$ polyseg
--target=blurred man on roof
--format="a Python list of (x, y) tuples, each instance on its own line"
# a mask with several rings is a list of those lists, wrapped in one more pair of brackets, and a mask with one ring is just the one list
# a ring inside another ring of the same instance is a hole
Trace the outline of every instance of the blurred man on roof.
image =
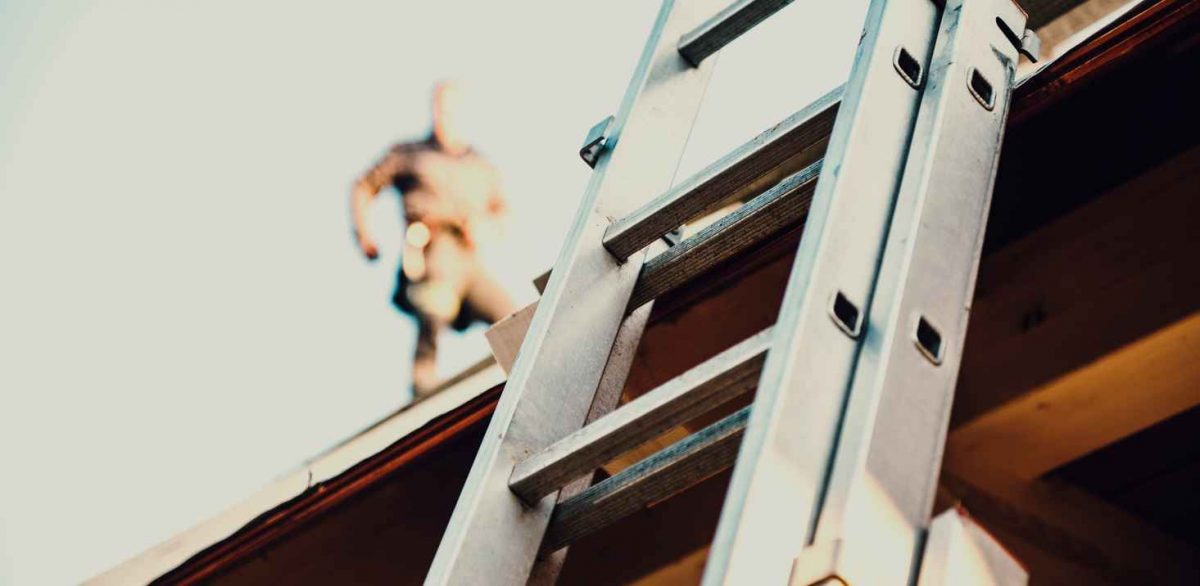
[(500, 236), (507, 211), (497, 170), (465, 142), (459, 123), (461, 89), (449, 81), (435, 85), (432, 102), (433, 129), (428, 137), (418, 141), (397, 144), (355, 183), (351, 197), (352, 219), (359, 248), (368, 259), (378, 258), (378, 247), (368, 230), (366, 219), (369, 205), (387, 185), (393, 185), (401, 196), (407, 225), (403, 255), (392, 302), (398, 309), (414, 317), (419, 328), (412, 373), (414, 390), (417, 400), (431, 394), (437, 385), (436, 358), (438, 335), (448, 326), (461, 331), (476, 321), (493, 323), (516, 310), (511, 298), (480, 263), (477, 250)]

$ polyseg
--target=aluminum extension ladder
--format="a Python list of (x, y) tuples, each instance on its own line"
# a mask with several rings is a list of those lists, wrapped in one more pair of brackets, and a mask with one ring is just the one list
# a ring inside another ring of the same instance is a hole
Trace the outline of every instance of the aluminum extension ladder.
[[(736, 463), (704, 575), (705, 584), (948, 584), (947, 534), (929, 519), (1018, 54), (1036, 55), (1036, 36), (1026, 30), (1026, 14), (1011, 0), (871, 0), (851, 76), (845, 85), (674, 188), (673, 178), (720, 48), (787, 4), (790, 0), (665, 0), (618, 113), (593, 129), (581, 154), (595, 169), (425, 582), (469, 585), (553, 582), (562, 561), (561, 549), (573, 539)], [(614, 411), (654, 297), (753, 244), (782, 225), (807, 216), (777, 324)], [(756, 384), (753, 405), (590, 487), (591, 472), (608, 460)], [(784, 158), (804, 166), (722, 220), (668, 249), (659, 239), (681, 225), (735, 197)]]

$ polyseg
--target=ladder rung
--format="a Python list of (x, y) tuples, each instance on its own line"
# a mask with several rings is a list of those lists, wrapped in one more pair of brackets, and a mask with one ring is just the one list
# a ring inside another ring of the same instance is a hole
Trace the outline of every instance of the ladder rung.
[(698, 275), (802, 221), (808, 210), (822, 163), (817, 162), (791, 176), (723, 218), (646, 262), (631, 297), (629, 307), (630, 311), (685, 284)]
[(678, 47), (679, 54), (695, 67), (703, 60), (792, 2), (792, 0), (738, 0), (693, 30), (681, 37)]
[(769, 328), (728, 349), (548, 447), (516, 465), (509, 481), (510, 489), (526, 503), (535, 503), (577, 477), (591, 472), (611, 459), (704, 412), (751, 389), (756, 385), (771, 337)]
[(646, 507), (661, 501), (725, 470), (733, 465), (752, 406), (747, 406), (727, 417), (691, 435), (559, 504), (555, 511), (542, 546), (542, 552), (552, 552)]
[(762, 192), (788, 175), (811, 165), (823, 156), (838, 108), (842, 91), (839, 87), (741, 146), (737, 149), (609, 226), (604, 237), (604, 246), (617, 258), (623, 260), (684, 223), (713, 210), (728, 201), (747, 199)]

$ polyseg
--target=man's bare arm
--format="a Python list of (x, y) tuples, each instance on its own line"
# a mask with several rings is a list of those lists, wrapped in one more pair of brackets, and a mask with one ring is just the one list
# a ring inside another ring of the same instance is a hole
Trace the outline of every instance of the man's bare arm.
[(364, 256), (372, 260), (378, 257), (378, 247), (370, 233), (367, 220), (367, 214), (371, 203), (388, 183), (392, 182), (395, 177), (405, 172), (410, 166), (410, 156), (395, 147), (381, 160), (357, 181), (351, 191), (351, 215), (357, 243)]
[(378, 195), (378, 191), (370, 189), (360, 181), (355, 184), (351, 196), (351, 213), (355, 236), (359, 247), (363, 255), (372, 261), (378, 257), (378, 247), (369, 233), (366, 218), (367, 210), (371, 201)]

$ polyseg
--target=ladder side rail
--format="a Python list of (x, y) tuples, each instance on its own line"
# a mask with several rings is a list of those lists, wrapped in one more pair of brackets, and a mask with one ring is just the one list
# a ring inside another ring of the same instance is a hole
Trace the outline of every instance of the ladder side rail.
[[(829, 573), (796, 583), (814, 583), (835, 576), (850, 584), (902, 584), (913, 574), (919, 546), (931, 512), (991, 198), (1019, 50), (998, 22), (1020, 36), (1025, 27), (1025, 15), (1012, 0), (947, 0), (883, 259), (844, 420), (827, 497), (818, 520), (816, 552), (836, 551)], [(815, 565), (798, 561), (797, 568)]]
[[(618, 406), (626, 382), (631, 371), (636, 352), (648, 323), (654, 305), (653, 301), (630, 313), (624, 320), (619, 328), (584, 423), (584, 428), (612, 413)], [(565, 563), (569, 548), (562, 548), (551, 553), (538, 556), (531, 571), (527, 584), (533, 586), (550, 586), (556, 583)], [(588, 471), (563, 484), (557, 495), (556, 507), (591, 486), (595, 471)], [(648, 254), (659, 252), (666, 247), (666, 242), (661, 241), (649, 249)]]
[(870, 4), (852, 72), (844, 92), (775, 331), (777, 338), (767, 358), (704, 576), (704, 584), (779, 584), (787, 582), (795, 556), (810, 542), (833, 456), (833, 448), (861, 338), (861, 323), (866, 314), (916, 116), (922, 75), (932, 53), (939, 13), (936, 4), (928, 0), (873, 0)]
[(666, 190), (671, 184), (713, 67), (712, 59), (693, 69), (676, 51), (676, 39), (720, 6), (718, 0), (664, 1), (618, 113), (607, 151), (601, 154), (541, 301), (426, 578), (426, 584), (518, 584), (527, 581), (557, 496), (547, 495), (534, 507), (527, 507), (506, 487), (514, 464), (582, 426), (621, 323), (645, 253), (619, 265), (600, 243), (610, 219), (632, 211), (643, 197)]

